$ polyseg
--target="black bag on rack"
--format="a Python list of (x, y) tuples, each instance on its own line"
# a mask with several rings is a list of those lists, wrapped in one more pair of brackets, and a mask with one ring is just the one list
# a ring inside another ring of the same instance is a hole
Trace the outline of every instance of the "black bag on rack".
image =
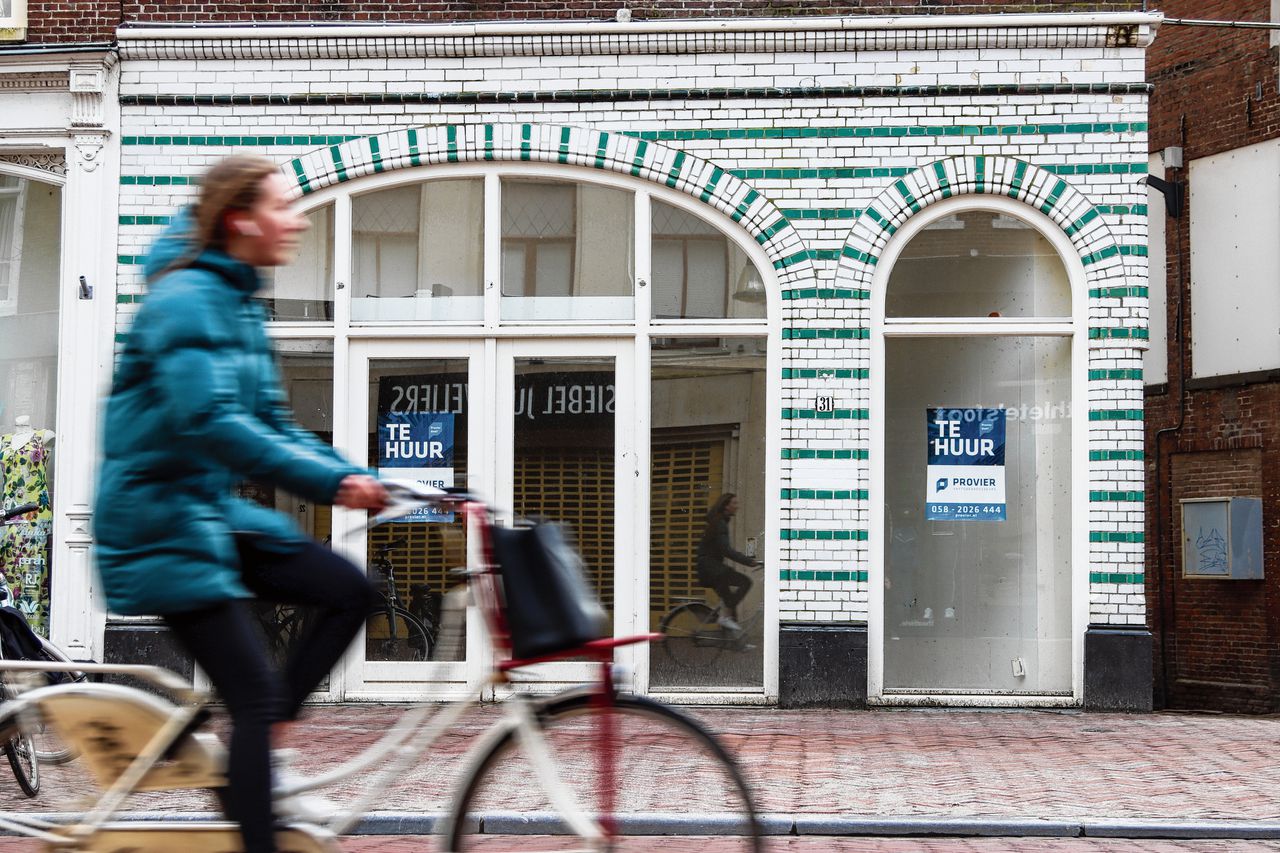
[(561, 526), (542, 521), (530, 527), (508, 528), (492, 527), (494, 555), (502, 581), (506, 615), (515, 659), (521, 659), (553, 654), (606, 636), (608, 618), (586, 581), (583, 560), (567, 539)]

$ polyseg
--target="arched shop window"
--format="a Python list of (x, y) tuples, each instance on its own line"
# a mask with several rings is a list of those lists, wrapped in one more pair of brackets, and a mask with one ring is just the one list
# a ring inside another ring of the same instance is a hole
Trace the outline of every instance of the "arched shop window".
[[(1069, 275), (1060, 250), (1047, 236), (1052, 225), (1021, 205), (987, 202), (992, 209), (972, 209), (983, 201), (956, 199), (901, 239), (907, 240), (891, 265), (884, 297), (884, 607), (883, 692), (1072, 694), (1073, 423), (1085, 414), (1072, 398), (1074, 327)], [(952, 445), (972, 448), (969, 456), (951, 454)]]
[[(313, 198), (298, 262), (280, 271), (268, 296), (287, 383), (302, 422), (328, 440), (332, 426), (319, 412), (341, 397), (352, 407), (366, 404), (370, 465), (378, 465), (377, 423), (404, 410), (442, 416), (451, 437), (450, 477), (459, 485), (489, 469), (510, 488), (508, 510), (559, 517), (572, 525), (605, 608), (626, 597), (638, 630), (656, 629), (665, 614), (689, 599), (716, 600), (699, 582), (694, 562), (709, 508), (725, 491), (739, 493), (741, 508), (730, 524), (733, 547), (763, 556), (771, 498), (767, 491), (768, 265), (761, 250), (725, 216), (665, 187), (570, 167), (475, 164), (390, 173), (326, 189)], [(738, 609), (750, 637), (725, 660), (715, 653), (676, 662), (655, 648), (648, 671), (650, 688), (665, 691), (759, 691), (763, 688), (765, 576), (754, 570), (752, 590)], [(405, 539), (396, 559), (397, 598), (411, 610), (453, 582), (449, 571), (466, 559), (461, 522), (426, 520), (381, 528), (369, 534), (369, 563), (391, 542)], [(447, 678), (419, 666), (415, 646), (393, 643), (389, 626), (369, 623), (364, 662), (374, 680)], [(615, 494), (636, 478), (616, 479), (616, 459), (632, 459), (621, 442), (647, 445), (649, 514), (617, 516)], [(263, 495), (322, 537), (328, 513), (282, 495)], [(467, 641), (455, 635), (429, 654), (429, 661), (449, 666), (468, 659)], [(368, 369), (335, 395), (334, 370), (346, 351)], [(615, 412), (634, 412), (649, 424), (647, 437), (626, 423), (615, 433)], [(649, 541), (615, 556), (617, 538), (647, 529)], [(516, 414), (514, 425), (500, 422), (506, 394)], [(473, 429), (472, 413), (495, 419), (487, 430)], [(510, 470), (496, 471), (503, 446), (513, 458)], [(644, 375), (625, 365), (644, 364)], [(634, 574), (647, 569), (648, 584)]]

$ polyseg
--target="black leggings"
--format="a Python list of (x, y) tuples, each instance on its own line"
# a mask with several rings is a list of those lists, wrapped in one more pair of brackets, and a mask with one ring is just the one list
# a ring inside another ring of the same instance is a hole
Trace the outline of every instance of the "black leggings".
[(730, 617), (736, 619), (737, 615), (736, 609), (738, 605), (752, 586), (752, 582), (749, 577), (727, 566), (722, 564), (716, 572), (712, 574), (707, 585), (719, 595), (729, 612)]
[(164, 621), (204, 671), (224, 701), (232, 721), (225, 803), (229, 818), (240, 823), (246, 853), (275, 853), (271, 799), (270, 728), (273, 723), (294, 719), (307, 695), (321, 682), (349, 645), (373, 606), (376, 594), (362, 572), (348, 561), (313, 542), (295, 553), (279, 554), (259, 549), (249, 537), (237, 537), (242, 581), (260, 600), (316, 607), (306, 638), (296, 646), (283, 673), (275, 670), (246, 600), (231, 600), (197, 610), (164, 615)]

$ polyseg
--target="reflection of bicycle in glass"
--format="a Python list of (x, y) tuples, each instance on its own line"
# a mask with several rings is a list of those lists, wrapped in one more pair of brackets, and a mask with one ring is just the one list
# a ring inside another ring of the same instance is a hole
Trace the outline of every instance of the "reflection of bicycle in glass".
[(366, 659), (371, 660), (394, 661), (424, 661), (429, 659), (436, 640), (436, 627), (425, 604), (418, 604), (424, 611), (422, 619), (403, 604), (399, 596), (391, 554), (408, 546), (407, 538), (397, 538), (379, 547), (371, 561), (371, 575), (382, 583), (381, 602), (370, 615), (366, 623)]
[[(472, 679), (461, 694), (472, 698), (441, 707), (426, 703), (410, 709), (374, 744), (341, 765), (312, 778), (283, 777), (272, 794), (280, 823), (278, 846), (289, 853), (338, 853), (336, 837), (349, 829), (421, 760), (422, 753), (495, 689), (504, 693), (500, 718), (476, 740), (450, 812), (440, 822), (444, 851), (570, 849), (596, 852), (669, 846), (671, 841), (627, 836), (716, 834), (714, 847), (722, 853), (762, 853), (763, 843), (750, 792), (731, 756), (700, 723), (667, 705), (620, 691), (614, 659), (615, 649), (655, 638), (651, 635), (564, 641), (544, 653), (515, 658), (514, 612), (504, 596), (518, 575), (527, 583), (541, 576), (513, 556), (516, 531), (495, 528), (489, 509), (473, 498), (387, 484), (402, 507), (440, 506), (462, 513), (480, 556), (463, 573), (496, 655), (493, 669)], [(176, 703), (142, 690), (115, 684), (66, 684), (29, 689), (0, 708), (0, 736), (21, 731), (31, 717), (44, 719), (80, 749), (82, 762), (102, 792), (86, 813), (60, 825), (38, 814), (0, 813), (0, 827), (43, 841), (49, 849), (89, 852), (126, 849), (138, 853), (240, 849), (237, 825), (223, 821), (119, 820), (119, 812), (133, 792), (209, 788), (225, 784), (223, 747), (216, 737), (199, 730), (212, 697), (165, 670), (149, 666), (82, 665), (86, 671), (140, 677), (181, 700)], [(533, 664), (583, 658), (590, 662), (590, 682), (550, 696), (528, 696), (518, 688)], [(360, 773), (370, 773), (353, 802), (327, 807), (300, 794), (341, 783)], [(23, 662), (0, 662), (0, 671), (51, 671), (57, 666)], [(541, 843), (533, 836), (570, 836)]]
[(758, 604), (750, 614), (738, 620), (739, 630), (722, 625), (722, 614), (728, 611), (722, 599), (716, 594), (714, 605), (708, 604), (705, 598), (676, 598), (677, 603), (661, 618), (658, 631), (665, 637), (662, 644), (667, 655), (675, 663), (682, 666), (711, 664), (725, 651), (744, 652), (757, 648), (756, 640), (762, 636), (763, 614), (762, 604)]

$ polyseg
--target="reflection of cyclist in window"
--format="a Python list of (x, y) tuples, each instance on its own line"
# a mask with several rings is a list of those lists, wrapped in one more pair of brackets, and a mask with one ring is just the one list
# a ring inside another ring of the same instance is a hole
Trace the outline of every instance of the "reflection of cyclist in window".
[(745, 566), (754, 567), (761, 565), (760, 561), (734, 550), (730, 543), (728, 521), (738, 512), (739, 502), (735, 493), (724, 493), (707, 511), (706, 524), (697, 551), (697, 576), (700, 583), (718, 593), (725, 607), (718, 620), (721, 626), (732, 631), (739, 631), (737, 607), (752, 585), (751, 579), (727, 565), (723, 560), (728, 559)]
[[(279, 487), (307, 499), (358, 509), (379, 509), (386, 503), (386, 491), (367, 471), (346, 461), (292, 420), (274, 363), (260, 307), (253, 298), (261, 283), (257, 268), (278, 266), (291, 260), (307, 222), (290, 207), (286, 183), (271, 160), (241, 155), (222, 160), (203, 177), (198, 204), (180, 214), (152, 247), (145, 266), (151, 290), (134, 322), (119, 362), (107, 407), (95, 513), (98, 564), (110, 609), (124, 615), (159, 614), (217, 688), (232, 718), (226, 801), (229, 816), (240, 823), (246, 853), (273, 853), (270, 747), (271, 724), (290, 720), (354, 638), (376, 598), (359, 568), (302, 535), (281, 514), (232, 496), (233, 486), (243, 478)], [(296, 648), (283, 673), (276, 672), (244, 599), (252, 595), (271, 602), (307, 605), (317, 609), (307, 636)]]

